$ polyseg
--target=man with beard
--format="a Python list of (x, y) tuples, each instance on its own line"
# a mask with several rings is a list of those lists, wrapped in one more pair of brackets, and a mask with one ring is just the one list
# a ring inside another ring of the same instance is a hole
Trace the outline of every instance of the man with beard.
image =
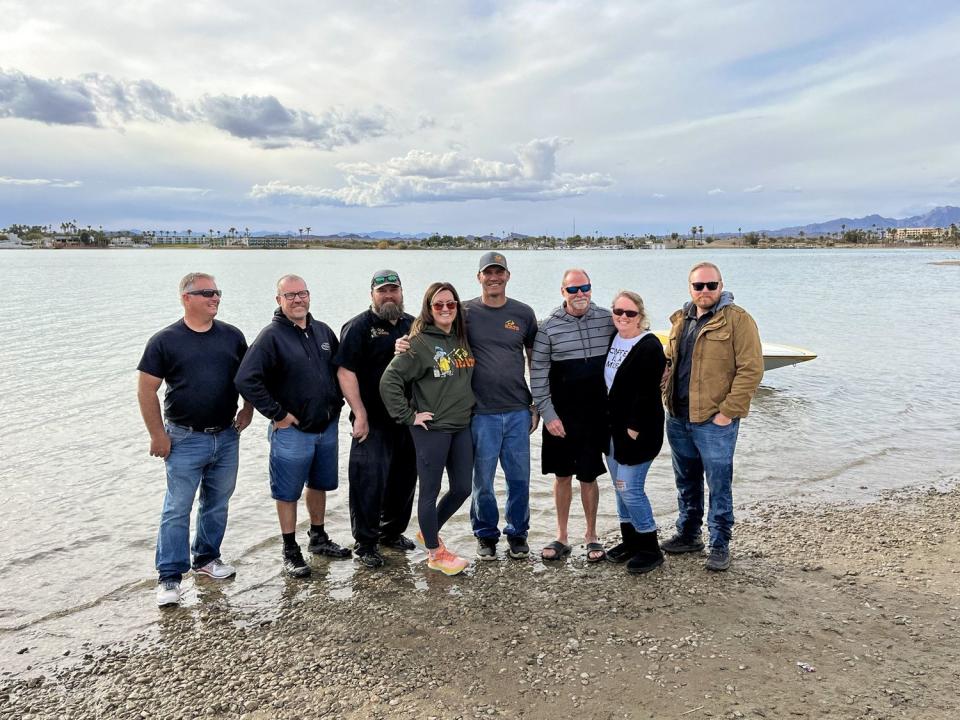
[(732, 488), (733, 460), (741, 417), (747, 417), (751, 401), (763, 376), (762, 346), (757, 325), (749, 313), (733, 302), (733, 294), (725, 290), (719, 268), (711, 262), (700, 262), (693, 266), (688, 275), (688, 288), (691, 300), (670, 316), (671, 328), (666, 353), (669, 365), (664, 385), (663, 399), (667, 410), (666, 430), (671, 449), (679, 509), (675, 534), (660, 546), (665, 552), (677, 554), (703, 551), (701, 529), (704, 507), (704, 482), (709, 490), (708, 523), (710, 550), (705, 566), (709, 570), (722, 573), (731, 565), (729, 546), (734, 520)]
[(338, 422), (343, 400), (337, 381), (333, 358), (338, 348), (338, 341), (332, 330), (310, 314), (310, 293), (303, 278), (285, 274), (277, 283), (277, 309), (270, 324), (261, 331), (241, 363), (235, 380), (238, 391), (272, 422), (268, 431), (270, 446), (269, 467), (271, 494), (275, 501), (283, 540), (284, 569), (290, 577), (307, 577), (311, 572), (295, 539), (298, 501), (306, 485), (306, 505), (310, 516), (309, 549), (312, 553), (337, 558), (350, 557), (350, 550), (335, 543), (324, 530), (326, 493), (338, 487)]
[(409, 523), (417, 480), (416, 461), (412, 440), (407, 428), (394, 422), (384, 407), (379, 390), (381, 376), (393, 357), (395, 341), (409, 333), (413, 317), (403, 312), (403, 294), (399, 274), (391, 270), (374, 272), (371, 282), (371, 306), (342, 326), (339, 350), (334, 359), (341, 388), (351, 410), (352, 438), (348, 470), (350, 515), (356, 555), (366, 567), (376, 568), (385, 564), (378, 545), (404, 551), (412, 550), (415, 546), (403, 533)]
[(568, 523), (572, 492), (572, 475), (577, 476), (586, 523), (585, 537), (588, 562), (604, 560), (605, 552), (595, 531), (599, 496), (596, 478), (606, 472), (602, 454), (608, 445), (604, 367), (610, 341), (615, 332), (611, 311), (591, 303), (592, 286), (585, 269), (570, 269), (564, 273), (561, 288), (564, 303), (542, 322), (534, 344), (531, 371), (531, 392), (543, 420), (542, 473), (555, 475), (554, 496), (557, 515), (557, 539), (542, 549), (541, 556), (544, 560), (559, 560), (570, 554), (572, 547), (568, 543)]

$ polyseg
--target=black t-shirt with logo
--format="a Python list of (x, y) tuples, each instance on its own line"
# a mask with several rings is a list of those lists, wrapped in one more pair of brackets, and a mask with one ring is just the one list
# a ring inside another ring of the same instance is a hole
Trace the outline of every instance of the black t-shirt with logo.
[(474, 412), (478, 414), (493, 414), (510, 412), (530, 408), (531, 396), (525, 377), (525, 362), (524, 348), (532, 348), (538, 327), (534, 311), (526, 304), (510, 298), (500, 307), (491, 307), (483, 304), (481, 298), (475, 298), (464, 303), (468, 340), (476, 361), (472, 382), (476, 401)]
[(333, 361), (337, 365), (355, 373), (357, 377), (361, 399), (366, 410), (369, 424), (392, 425), (394, 421), (384, 407), (379, 390), (379, 385), (382, 374), (394, 357), (396, 339), (410, 332), (413, 317), (404, 313), (395, 325), (381, 318), (369, 309), (346, 322), (341, 330), (340, 345)]
[(243, 334), (237, 327), (215, 320), (207, 332), (198, 332), (191, 329), (181, 319), (153, 335), (148, 342), (137, 369), (150, 375), (163, 379), (166, 385), (164, 397), (164, 417), (168, 423), (196, 428), (225, 427), (232, 423), (237, 411), (238, 393), (233, 384), (236, 372), (247, 350), (247, 344)]

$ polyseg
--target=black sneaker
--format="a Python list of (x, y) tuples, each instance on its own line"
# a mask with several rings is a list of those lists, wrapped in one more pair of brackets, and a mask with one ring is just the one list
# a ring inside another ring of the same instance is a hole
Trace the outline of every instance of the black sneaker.
[(529, 553), (529, 547), (525, 537), (517, 536), (508, 536), (507, 538), (509, 547), (508, 552), (508, 556), (513, 559), (522, 559), (528, 557)]
[(311, 570), (304, 560), (301, 550), (298, 545), (290, 549), (284, 549), (283, 556), (283, 566), (284, 570), (288, 576), (296, 578), (304, 578), (310, 576)]
[(396, 550), (406, 552), (413, 551), (416, 547), (415, 543), (402, 534), (397, 536), (388, 538), (381, 538), (380, 545), (386, 547)]
[(358, 545), (355, 549), (356, 556), (364, 566), (371, 568), (377, 568), (382, 567), (386, 562), (375, 546), (370, 546)]
[(659, 545), (664, 552), (676, 554), (695, 552), (699, 552), (703, 550), (705, 546), (700, 536), (687, 537), (677, 533)]
[(717, 572), (726, 571), (731, 564), (730, 553), (728, 548), (711, 547), (705, 566), (706, 569)]
[(477, 557), (482, 560), (488, 561), (497, 560), (497, 555), (496, 553), (497, 539), (495, 538), (480, 537), (477, 542)]
[(325, 532), (321, 533), (315, 533), (309, 530), (308, 535), (309, 541), (308, 550), (314, 554), (327, 556), (336, 559), (344, 559), (351, 556), (351, 549), (342, 547), (332, 540)]

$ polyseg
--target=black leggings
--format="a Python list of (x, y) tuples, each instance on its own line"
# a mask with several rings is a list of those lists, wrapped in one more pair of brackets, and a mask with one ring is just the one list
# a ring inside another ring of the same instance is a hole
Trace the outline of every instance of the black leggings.
[[(422, 535), (428, 549), (439, 548), (438, 534), (440, 529), (461, 506), (470, 495), (472, 488), (473, 448), (470, 427), (458, 431), (448, 432), (436, 430), (426, 430), (419, 426), (411, 426), (411, 432), (416, 450), (416, 462), (419, 481), (418, 516)], [(450, 488), (438, 501), (444, 467), (446, 467)]]

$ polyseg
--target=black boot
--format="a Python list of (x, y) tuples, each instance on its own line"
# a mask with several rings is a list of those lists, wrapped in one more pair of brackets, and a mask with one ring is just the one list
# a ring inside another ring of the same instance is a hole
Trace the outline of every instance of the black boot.
[(659, 546), (656, 531), (642, 533), (636, 533), (637, 541), (637, 552), (626, 562), (626, 568), (629, 573), (640, 574), (650, 572), (664, 563), (664, 556)]
[(606, 559), (613, 563), (622, 563), (627, 561), (631, 556), (637, 552), (637, 540), (638, 534), (632, 524), (628, 522), (626, 523), (621, 522), (620, 526), (622, 538), (622, 542), (606, 551)]

